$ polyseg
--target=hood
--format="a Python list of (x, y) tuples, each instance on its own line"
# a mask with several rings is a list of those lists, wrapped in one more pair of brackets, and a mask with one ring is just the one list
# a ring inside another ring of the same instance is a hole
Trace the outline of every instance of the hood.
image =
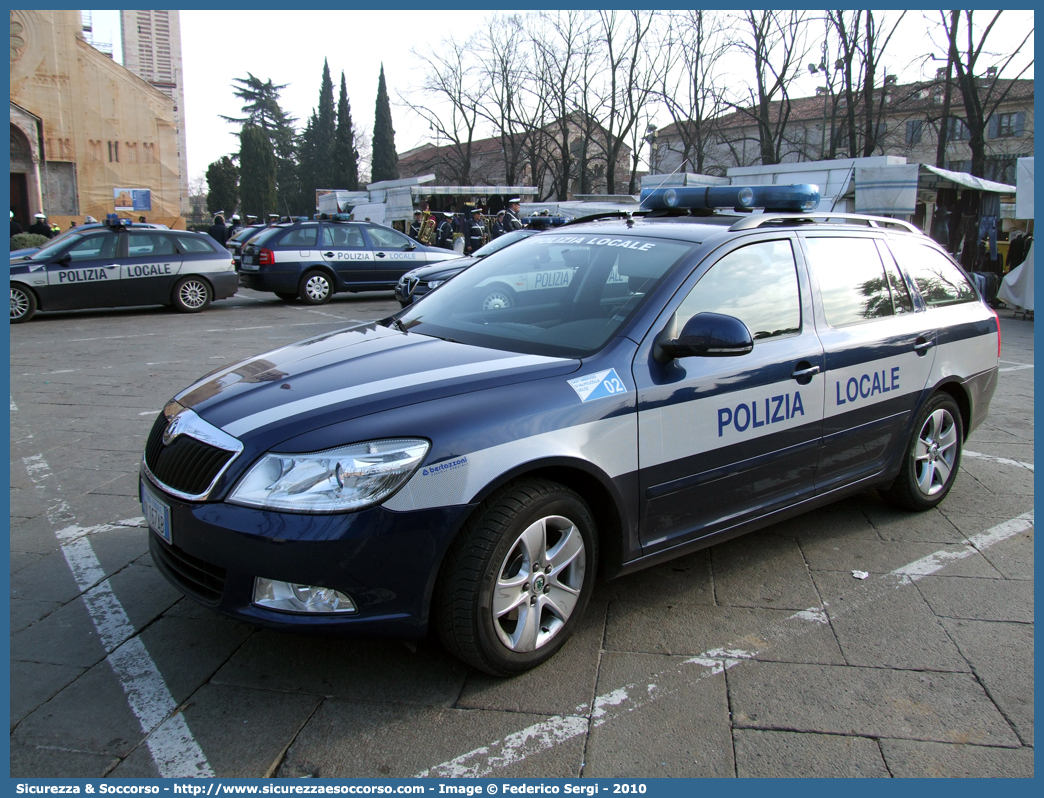
[[(368, 323), (304, 341), (219, 369), (177, 395), (175, 399), (230, 435), (245, 441), (263, 432), (269, 440), (289, 438), (345, 420), (442, 397), (572, 372), (580, 366), (579, 360), (522, 354), (461, 344), (414, 333), (406, 333)], [(286, 428), (285, 435), (276, 433), (280, 424)]]
[(467, 257), (448, 260), (416, 268), (405, 274), (403, 280), (416, 279), (426, 281), (440, 277), (447, 278), (460, 272), (481, 260), (480, 258)]

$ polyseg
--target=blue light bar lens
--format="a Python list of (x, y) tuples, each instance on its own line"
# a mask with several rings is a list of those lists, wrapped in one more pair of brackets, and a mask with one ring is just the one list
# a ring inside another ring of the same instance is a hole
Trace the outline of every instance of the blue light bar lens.
[(653, 189), (643, 189), (641, 193), (641, 210), (672, 209), (708, 210), (718, 208), (750, 209), (757, 208), (773, 211), (812, 211), (818, 206), (820, 195), (818, 186), (809, 184), (754, 186), (664, 187)]

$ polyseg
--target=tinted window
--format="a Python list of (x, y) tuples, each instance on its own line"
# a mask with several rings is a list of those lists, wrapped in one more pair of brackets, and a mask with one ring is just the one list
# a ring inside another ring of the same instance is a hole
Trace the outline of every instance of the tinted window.
[(181, 250), (186, 253), (210, 253), (214, 251), (205, 238), (183, 235), (177, 235), (176, 239)]
[(116, 234), (108, 232), (86, 236), (71, 247), (67, 253), (73, 261), (82, 260), (113, 257), (116, 249)]
[(819, 287), (827, 323), (833, 327), (841, 327), (865, 321), (894, 315), (891, 290), (874, 240), (869, 238), (811, 237), (806, 239), (810, 267), (815, 274)]
[(129, 233), (128, 238), (128, 257), (141, 257), (153, 255), (169, 255), (175, 252), (174, 246), (167, 236)]
[(404, 250), (413, 245), (413, 241), (391, 229), (373, 226), (369, 226), (367, 229), (375, 247), (382, 249), (387, 249), (391, 248)]
[(973, 301), (977, 301), (978, 297), (972, 286), (956, 264), (934, 248), (913, 241), (902, 239), (893, 239), (889, 244), (899, 261), (911, 278), (929, 307), (935, 307)]
[(360, 228), (356, 226), (341, 226), (325, 225), (323, 228), (323, 246), (361, 248), (365, 246), (362, 233)]
[(317, 234), (318, 230), (317, 226), (312, 226), (293, 229), (287, 232), (279, 242), (279, 246), (290, 247), (314, 247), (317, 242)]
[(755, 341), (798, 333), (801, 325), (800, 298), (795, 262), (790, 241), (783, 240), (757, 243), (742, 247), (724, 256), (703, 276), (682, 303), (678, 311), (679, 324), (683, 325), (690, 317), (702, 312), (713, 312), (734, 316), (746, 324)]
[(896, 264), (892, 255), (883, 244), (879, 244), (879, 250), (883, 258), (885, 269), (892, 295), (893, 307), (897, 315), (902, 313), (913, 312), (913, 303), (909, 289)]

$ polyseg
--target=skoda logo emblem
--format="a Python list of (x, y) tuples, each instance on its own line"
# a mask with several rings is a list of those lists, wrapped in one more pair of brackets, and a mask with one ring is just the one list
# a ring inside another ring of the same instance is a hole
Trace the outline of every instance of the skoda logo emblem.
[(543, 576), (537, 576), (533, 582), (533, 588), (534, 592), (539, 592), (543, 590), (545, 582)]
[(169, 445), (173, 439), (175, 437), (179, 434), (181, 425), (180, 422), (180, 418), (176, 417), (168, 426), (164, 432), (162, 438), (163, 445)]

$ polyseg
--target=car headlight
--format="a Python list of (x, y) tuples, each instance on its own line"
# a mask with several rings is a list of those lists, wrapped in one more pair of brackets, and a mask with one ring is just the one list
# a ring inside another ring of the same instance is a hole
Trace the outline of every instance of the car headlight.
[(328, 513), (360, 510), (378, 504), (386, 499), (407, 481), (421, 464), (431, 445), (426, 440), (402, 439), (364, 442), (313, 453), (297, 454), (267, 453), (239, 481), (228, 500), (232, 503), (272, 510), (282, 510), (307, 513)]
[(433, 289), (439, 286), (445, 282), (445, 280), (436, 280), (432, 281), (428, 281), (427, 285), (429, 289)]

